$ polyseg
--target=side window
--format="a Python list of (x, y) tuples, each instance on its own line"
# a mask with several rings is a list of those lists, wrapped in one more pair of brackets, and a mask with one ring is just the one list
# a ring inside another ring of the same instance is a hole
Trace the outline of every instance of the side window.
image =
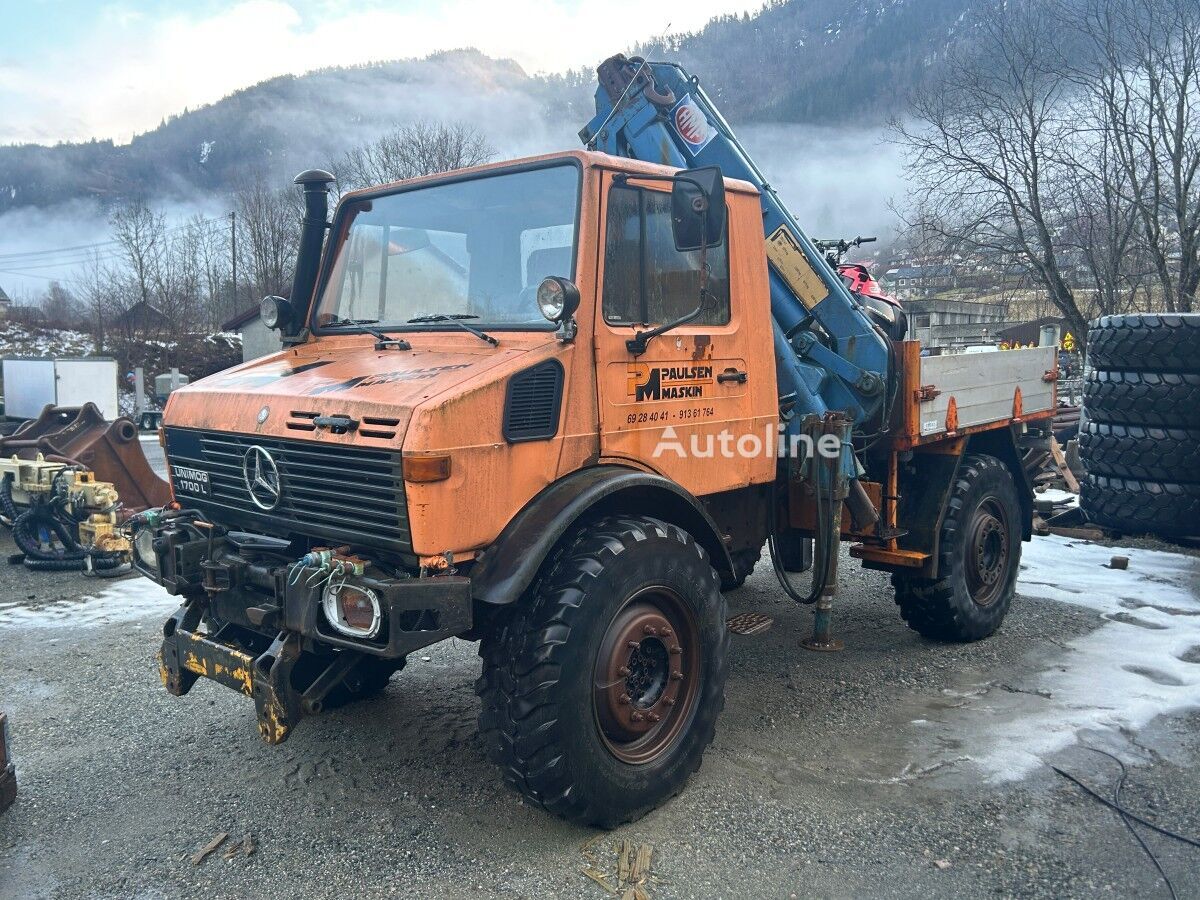
[[(669, 193), (619, 185), (610, 190), (607, 215), (603, 309), (605, 320), (613, 324), (660, 324), (677, 319), (693, 311), (700, 299), (699, 251), (679, 252), (675, 250), (671, 222), (671, 201)], [(724, 325), (730, 321), (727, 237), (721, 245), (707, 249), (709, 271), (707, 308), (693, 324), (706, 325)]]

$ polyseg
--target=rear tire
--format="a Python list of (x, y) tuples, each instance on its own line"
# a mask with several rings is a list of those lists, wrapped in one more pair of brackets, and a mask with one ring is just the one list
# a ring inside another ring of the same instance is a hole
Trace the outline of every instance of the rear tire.
[(733, 583), (725, 590), (734, 590), (743, 586), (761, 558), (762, 554), (762, 547), (751, 550), (741, 550), (731, 553), (731, 558), (733, 565), (734, 578)]
[(359, 662), (345, 679), (330, 690), (322, 703), (322, 709), (326, 711), (343, 707), (351, 703), (378, 695), (383, 692), (393, 675), (403, 669), (407, 658), (393, 659), (366, 657)]
[(1012, 474), (999, 459), (986, 455), (969, 454), (962, 459), (951, 492), (939, 539), (939, 578), (931, 579), (892, 574), (896, 602), (907, 625), (925, 637), (942, 641), (967, 642), (983, 639), (996, 631), (1012, 603), (1019, 566), (1022, 535), (1020, 524), (1021, 506)]
[(482, 701), (479, 727), (491, 759), (501, 767), (505, 781), (539, 806), (572, 822), (609, 828), (634, 820), (681, 791), (714, 737), (716, 719), (723, 707), (729, 644), (725, 605), (718, 576), (704, 550), (682, 529), (650, 517), (607, 517), (568, 536), (508, 622), (482, 641), (483, 673), (475, 688)]

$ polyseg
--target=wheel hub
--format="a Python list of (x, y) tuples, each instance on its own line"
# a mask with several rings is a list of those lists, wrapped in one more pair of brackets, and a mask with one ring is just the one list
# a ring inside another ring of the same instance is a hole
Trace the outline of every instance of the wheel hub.
[(664, 589), (651, 589), (632, 596), (610, 623), (596, 659), (594, 705), (600, 730), (609, 749), (621, 760), (632, 763), (648, 762), (666, 749), (677, 736), (690, 710), (697, 691), (699, 649), (694, 619), (682, 598)]
[(972, 518), (967, 546), (966, 575), (972, 598), (978, 605), (985, 606), (993, 602), (1002, 591), (1004, 576), (1007, 572), (1010, 550), (1007, 523), (1002, 510), (993, 501), (986, 501), (979, 506)]

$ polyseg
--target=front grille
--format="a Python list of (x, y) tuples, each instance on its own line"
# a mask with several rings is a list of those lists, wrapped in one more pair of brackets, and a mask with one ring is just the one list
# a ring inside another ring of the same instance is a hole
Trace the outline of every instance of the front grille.
[[(261, 436), (167, 428), (166, 449), (177, 499), (189, 508), (199, 509), (221, 525), (256, 528), (278, 535), (300, 535), (340, 544), (354, 544), (411, 554), (411, 542), (399, 453)], [(280, 473), (280, 500), (275, 508), (265, 512), (253, 503), (245, 481), (243, 465), (247, 451), (256, 446), (264, 448), (273, 459)], [(175, 466), (201, 470), (209, 474), (210, 497), (203, 498), (183, 490), (175, 476)]]

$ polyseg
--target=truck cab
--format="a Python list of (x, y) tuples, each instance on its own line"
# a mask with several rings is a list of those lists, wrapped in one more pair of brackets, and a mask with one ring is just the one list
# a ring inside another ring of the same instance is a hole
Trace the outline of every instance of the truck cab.
[[(649, 342), (647, 352), (634, 358), (625, 343), (640, 331), (690, 313), (699, 298), (699, 251), (677, 252), (672, 234), (670, 169), (580, 151), (495, 165), (348, 194), (339, 203), (311, 308), (302, 310), (304, 337), (280, 353), (224, 372), (176, 391), (165, 414), (165, 433), (175, 498), (226, 526), (368, 551), (373, 561), (430, 573), (469, 565), (537, 494), (573, 472), (595, 465), (621, 465), (664, 476), (699, 498), (773, 480), (775, 462), (766, 454), (731, 465), (729, 453), (682, 459), (678, 452), (654, 452), (671, 428), (676, 444), (725, 430), (727, 442), (769, 431), (778, 419), (770, 333), (760, 325), (769, 315), (756, 190), (744, 183), (727, 182), (728, 238), (708, 251), (710, 305), (701, 316)], [(578, 306), (568, 322), (549, 319), (538, 305), (538, 287), (551, 275), (578, 291)], [(264, 479), (248, 485), (247, 466), (266, 467)]]

